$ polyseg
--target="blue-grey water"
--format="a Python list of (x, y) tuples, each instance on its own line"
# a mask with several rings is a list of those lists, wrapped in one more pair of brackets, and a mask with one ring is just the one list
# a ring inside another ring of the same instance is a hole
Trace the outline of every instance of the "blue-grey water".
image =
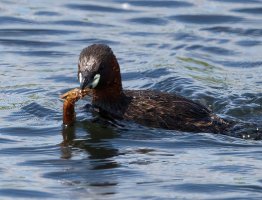
[(76, 106), (77, 116), (76, 124), (72, 128), (62, 129), (62, 102), (58, 96), (71, 88), (78, 87), (77, 75), (77, 61), (81, 49), (93, 43), (104, 43), (110, 45), (117, 57), (121, 66), (124, 87), (128, 89), (154, 89), (179, 94), (200, 102), (209, 107), (220, 116), (253, 123), (262, 128), (262, 0), (186, 0), (182, 1), (164, 0), (109, 0), (105, 1), (63, 0), (58, 1), (48, 0), (5, 0), (0, 2), (0, 176), (0, 199), (150, 199), (262, 199), (262, 140), (246, 140), (235, 137), (206, 133), (196, 134), (148, 128), (132, 123), (120, 128), (103, 126), (90, 122), (92, 115), (83, 109), (84, 100), (79, 101)]

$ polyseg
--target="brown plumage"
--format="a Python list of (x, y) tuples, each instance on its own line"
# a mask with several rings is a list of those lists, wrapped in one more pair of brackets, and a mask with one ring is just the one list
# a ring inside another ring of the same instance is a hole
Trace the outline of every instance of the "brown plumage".
[(143, 125), (153, 127), (166, 129), (196, 132), (206, 132), (221, 133), (225, 131), (231, 126), (229, 122), (220, 118), (204, 106), (200, 104), (175, 94), (163, 93), (164, 92), (145, 90), (123, 90), (122, 87), (120, 68), (116, 58), (112, 51), (108, 46), (100, 44), (94, 44), (82, 50), (79, 58), (78, 71), (78, 75), (81, 89), (88, 87), (93, 89), (93, 97), (92, 104), (94, 108), (99, 114), (110, 118), (130, 120)]

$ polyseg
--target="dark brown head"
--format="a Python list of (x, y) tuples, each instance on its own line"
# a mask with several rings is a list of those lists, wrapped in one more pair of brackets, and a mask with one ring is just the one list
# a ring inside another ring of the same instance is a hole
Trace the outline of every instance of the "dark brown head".
[(117, 61), (115, 56), (112, 51), (111, 48), (106, 45), (100, 44), (95, 44), (83, 49), (81, 53), (79, 58), (78, 69), (78, 76), (80, 83), (80, 88), (83, 89), (87, 87), (93, 89), (97, 93), (104, 91), (104, 95), (110, 91), (121, 92), (122, 90), (121, 78), (119, 65)]

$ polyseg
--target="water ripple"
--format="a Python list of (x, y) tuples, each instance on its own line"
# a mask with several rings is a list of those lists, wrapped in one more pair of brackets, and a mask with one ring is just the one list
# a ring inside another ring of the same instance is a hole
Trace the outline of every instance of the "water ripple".
[(48, 22), (51, 24), (61, 25), (70, 26), (82, 26), (80, 27), (84, 26), (93, 27), (98, 27), (102, 28), (107, 27), (112, 27), (112, 25), (107, 24), (103, 24), (95, 23), (87, 21), (69, 20), (58, 20), (60, 21)]
[(240, 46), (247, 47), (249, 47), (260, 46), (262, 42), (257, 40), (239, 40), (241, 41), (237, 41), (236, 44)]
[(74, 33), (77, 31), (62, 30), (56, 29), (32, 29), (14, 28), (10, 28), (8, 29), (0, 29), (0, 36), (3, 37), (11, 37), (11, 36), (15, 37), (32, 36), (36, 36), (40, 35), (44, 36), (49, 35), (64, 35)]
[(32, 57), (36, 56), (37, 57), (57, 57), (59, 58), (71, 55), (73, 55), (68, 52), (56, 51), (49, 51), (45, 50), (47, 51), (4, 51), (6, 52), (15, 54), (25, 56)]
[(53, 198), (57, 195), (53, 195), (52, 193), (39, 191), (35, 190), (17, 189), (9, 188), (5, 188), (7, 189), (0, 189), (0, 192), (1, 196), (5, 197), (18, 198), (28, 198), (28, 199), (32, 198), (43, 199), (49, 198)]
[(65, 6), (71, 9), (78, 10), (79, 10), (95, 12), (110, 12), (117, 13), (128, 12), (132, 12), (134, 11), (123, 9), (117, 8), (109, 6), (104, 6), (88, 4), (68, 4)]
[(220, 47), (210, 46), (206, 47), (208, 46), (197, 45), (193, 45), (188, 47), (185, 49), (190, 50), (199, 50), (210, 53), (216, 55), (230, 56), (235, 55), (238, 53), (231, 50), (228, 50), (224, 48)]
[[(237, 3), (235, 4), (247, 3), (247, 1), (245, 0), (236, 0), (238, 1), (234, 0), (211, 0), (214, 1), (222, 2), (229, 3)], [(254, 2), (254, 4), (261, 3), (261, 1), (259, 0), (249, 0), (248, 2), (249, 4), (253, 4)]]
[[(191, 188), (191, 192), (193, 193), (195, 192), (200, 193), (204, 193), (208, 192), (212, 193), (229, 192), (237, 191), (239, 192), (244, 190), (245, 191), (252, 191), (258, 194), (261, 194), (262, 192), (262, 187), (257, 185), (238, 185), (220, 184), (198, 184), (187, 183), (183, 184), (180, 184), (175, 186), (176, 189), (181, 191), (182, 190), (188, 190), (185, 188)], [(241, 198), (240, 195), (237, 199)], [(172, 186), (169, 187), (173, 188)]]
[(57, 12), (49, 11), (39, 11), (34, 13), (36, 14), (34, 15), (43, 16), (60, 16), (61, 14)]
[[(133, 1), (127, 0), (129, 1), (124, 1), (127, 3), (133, 6), (137, 6), (150, 7), (154, 7), (158, 8), (161, 7), (172, 8), (185, 7), (189, 7), (193, 6), (193, 4), (188, 2), (178, 1), (171, 1), (165, 0), (161, 1), (151, 0), (143, 1), (131, 0)], [(121, 2), (123, 1), (119, 1), (117, 2)]]
[[(45, 128), (27, 127), (22, 127), (24, 126), (17, 128), (10, 127), (6, 128), (1, 128), (0, 130), (3, 135), (15, 136), (38, 137), (47, 137), (47, 135), (53, 135), (54, 132), (59, 133), (60, 129), (60, 127), (48, 127), (48, 130)], [(49, 146), (45, 148), (47, 149), (50, 148)], [(15, 119), (10, 119), (10, 118), (8, 119), (13, 120)], [(5, 151), (4, 149), (3, 151)], [(15, 149), (14, 151), (16, 151)], [(17, 124), (18, 126), (18, 123)]]
[(0, 24), (31, 24), (36, 23), (35, 21), (26, 19), (19, 18), (15, 17), (5, 16), (0, 16)]
[(235, 16), (229, 15), (210, 15), (196, 14), (194, 15), (177, 15), (169, 17), (169, 19), (173, 20), (177, 20), (177, 21), (186, 23), (203, 24), (217, 24), (234, 23), (239, 22), (243, 20), (243, 18)]
[(4, 148), (0, 150), (0, 155), (30, 155), (35, 154), (42, 153), (46, 155), (50, 155), (54, 153), (52, 152), (58, 148), (57, 146), (38, 146), (36, 147), (20, 147), (8, 148)]
[(62, 46), (62, 43), (54, 42), (55, 41), (50, 42), (44, 41), (37, 41), (27, 40), (11, 39), (0, 39), (0, 43), (1, 45), (10, 46), (20, 46), (31, 47), (44, 48), (48, 48), (53, 47)]
[(111, 39), (110, 40), (108, 39), (96, 37), (97, 38), (88, 37), (90, 38), (84, 38), (80, 39), (82, 38), (74, 39), (73, 39), (69, 41), (75, 42), (82, 43), (80, 44), (86, 43), (84, 44), (90, 45), (94, 43), (98, 43), (110, 45), (116, 45), (120, 43), (121, 42)]
[(42, 118), (46, 118), (48, 117), (49, 119), (57, 115), (58, 113), (55, 111), (51, 109), (45, 107), (35, 102), (34, 102), (32, 103), (31, 103), (25, 106), (21, 107), (21, 111), (25, 112), (26, 113), (27, 113), (36, 117)]
[(262, 65), (262, 61), (215, 61), (225, 66), (233, 67), (246, 68), (250, 68), (261, 67)]
[[(0, 144), (10, 144), (18, 142), (17, 141), (9, 139), (3, 138), (0, 137)], [(4, 132), (3, 129), (0, 128), (0, 131), (3, 132)]]
[(248, 8), (234, 9), (232, 11), (243, 13), (252, 14), (261, 15), (262, 13), (262, 7), (256, 7), (254, 8)]
[(240, 28), (235, 28), (223, 26), (214, 26), (216, 27), (204, 28), (201, 30), (205, 30), (216, 33), (225, 33), (234, 34), (242, 36), (248, 36), (257, 37), (261, 37), (262, 35), (262, 29), (254, 28), (250, 29)]
[(163, 19), (151, 17), (140, 17), (138, 18), (134, 18), (126, 20), (129, 22), (132, 22), (141, 24), (146, 25), (165, 25), (169, 22)]
[(150, 32), (136, 31), (128, 31), (126, 32), (122, 32), (121, 34), (132, 36), (138, 36), (142, 37), (149, 36), (153, 36), (156, 35), (154, 36), (161, 35), (163, 34), (161, 33)]

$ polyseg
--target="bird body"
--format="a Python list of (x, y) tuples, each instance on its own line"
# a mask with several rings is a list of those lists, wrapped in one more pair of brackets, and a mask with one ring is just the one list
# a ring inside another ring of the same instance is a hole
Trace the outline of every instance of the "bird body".
[(98, 44), (94, 44), (82, 50), (79, 58), (78, 71), (78, 75), (81, 89), (88, 87), (93, 90), (93, 96), (92, 103), (95, 109), (98, 114), (111, 118), (129, 120), (146, 126), (165, 129), (195, 132), (206, 132), (221, 133), (225, 131), (230, 127), (230, 123), (214, 114), (205, 106), (181, 96), (152, 90), (123, 90), (121, 78), (120, 68), (116, 58), (111, 49), (106, 45)]
[(93, 101), (93, 104), (97, 109), (101, 116), (105, 116), (111, 118), (129, 120), (146, 126), (174, 130), (197, 132), (207, 132), (220, 133), (226, 130), (229, 126), (229, 122), (220, 118), (214, 114), (206, 107), (196, 102), (190, 100), (178, 95), (151, 90), (123, 90), (123, 96), (117, 101), (110, 102), (110, 100), (104, 101)]

